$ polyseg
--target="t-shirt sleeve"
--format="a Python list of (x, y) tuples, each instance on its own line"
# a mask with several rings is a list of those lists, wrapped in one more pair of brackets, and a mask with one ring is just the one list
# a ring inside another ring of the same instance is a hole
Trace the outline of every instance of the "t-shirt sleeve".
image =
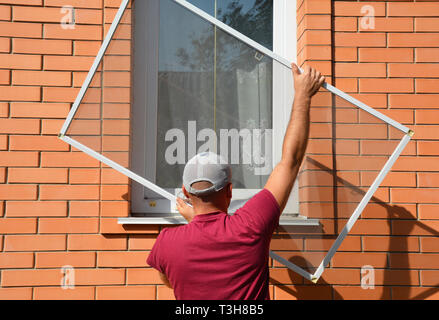
[(165, 229), (160, 233), (155, 242), (152, 249), (147, 258), (146, 263), (150, 266), (156, 269), (160, 272), (164, 274), (165, 272), (165, 268), (163, 256), (163, 244), (162, 246), (163, 241), (162, 239)]
[(280, 210), (279, 206), (275, 198), (269, 190), (263, 189), (250, 199), (246, 203), (243, 207), (237, 210), (233, 216), (242, 225), (248, 225), (251, 230), (258, 234), (264, 234), (271, 235), (279, 224)]

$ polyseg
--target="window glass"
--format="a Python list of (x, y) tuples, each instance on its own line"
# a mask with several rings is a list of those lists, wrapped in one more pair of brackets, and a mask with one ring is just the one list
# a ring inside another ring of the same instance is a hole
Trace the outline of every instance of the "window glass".
[[(156, 183), (163, 188), (177, 188), (181, 186), (181, 178), (185, 163), (195, 154), (204, 150), (216, 151), (232, 164), (234, 188), (259, 189), (263, 187), (272, 168), (272, 59), (261, 54), (241, 41), (227, 34), (173, 1), (165, 0), (160, 2), (160, 22), (158, 64)], [(216, 9), (217, 17), (239, 30), (245, 30), (250, 34), (257, 34), (261, 41), (272, 44), (272, 1), (244, 1), (190, 1), (210, 14)]]

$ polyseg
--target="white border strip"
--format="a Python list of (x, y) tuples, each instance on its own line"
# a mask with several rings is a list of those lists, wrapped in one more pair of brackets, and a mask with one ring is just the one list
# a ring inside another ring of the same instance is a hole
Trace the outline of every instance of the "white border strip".
[(153, 183), (143, 178), (124, 167), (111, 160), (99, 153), (87, 147), (75, 140), (67, 136), (63, 136), (59, 138), (77, 149), (82, 151), (90, 156), (103, 163), (109, 166), (123, 174), (128, 177), (141, 184), (164, 197), (172, 202), (176, 203), (176, 196), (159, 187)]
[(126, 9), (130, 0), (123, 0), (119, 9), (103, 42), (99, 50), (91, 68), (80, 90), (64, 124), (60, 132), (60, 136), (64, 136), (66, 133), (77, 110), (83, 99), (85, 94), (88, 89), (93, 78), (104, 55)]
[[(280, 56), (227, 25), (190, 3), (184, 0), (172, 0), (191, 11), (195, 14), (208, 21), (234, 37), (259, 51), (291, 69), (291, 63), (286, 59)], [(323, 87), (334, 94), (353, 104), (385, 122), (407, 134), (409, 133), (409, 129), (392, 119), (377, 111), (338, 89), (329, 84), (325, 83)]]
[(332, 246), (316, 271), (314, 277), (317, 281), (332, 258), (351, 229), (378, 188), (388, 173), (391, 169), (393, 165), (411, 139), (411, 135), (405, 135), (401, 140), (399, 144), (384, 166), (367, 192), (351, 216), (343, 229), (338, 236), (336, 240)]

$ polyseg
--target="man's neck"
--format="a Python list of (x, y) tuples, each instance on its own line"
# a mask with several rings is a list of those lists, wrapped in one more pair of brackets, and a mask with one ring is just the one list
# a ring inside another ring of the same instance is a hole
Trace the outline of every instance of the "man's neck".
[(227, 213), (227, 208), (221, 208), (220, 206), (216, 206), (211, 204), (208, 204), (208, 205), (200, 203), (201, 204), (194, 204), (194, 214), (197, 215), (201, 215), (216, 212), (223, 212)]

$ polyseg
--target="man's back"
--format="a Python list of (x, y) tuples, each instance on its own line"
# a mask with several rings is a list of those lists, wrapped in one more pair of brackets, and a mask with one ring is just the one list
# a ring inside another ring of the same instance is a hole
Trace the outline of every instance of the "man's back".
[(185, 300), (200, 299), (217, 299), (221, 300), (242, 299), (269, 299), (268, 284), (269, 275), (268, 266), (268, 260), (269, 246), (272, 234), (278, 224), (280, 212), (278, 204), (273, 196), (269, 191), (264, 189), (252, 198), (231, 217), (223, 212), (216, 212), (196, 216), (188, 225), (163, 230), (159, 236), (148, 258), (147, 263), (166, 275), (173, 287), (176, 298)]

